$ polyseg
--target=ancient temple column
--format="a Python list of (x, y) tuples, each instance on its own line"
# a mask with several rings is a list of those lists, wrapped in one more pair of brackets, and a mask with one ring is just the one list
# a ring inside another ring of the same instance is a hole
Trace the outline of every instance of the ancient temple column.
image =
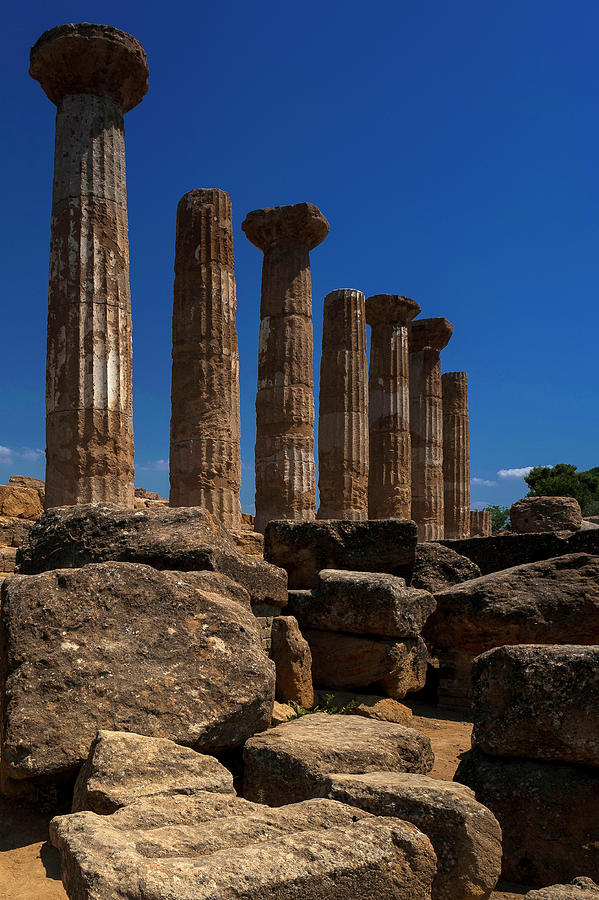
[(228, 193), (217, 189), (198, 189), (186, 193), (178, 204), (176, 229), (171, 402), (170, 506), (203, 506), (227, 527), (237, 531), (241, 526), (240, 487), (241, 481), (239, 368), (231, 202)]
[(45, 32), (31, 50), (30, 73), (57, 107), (51, 230), (46, 386), (46, 508), (106, 500), (124, 507), (134, 506), (134, 457), (132, 415), (132, 339), (123, 115), (141, 101), (148, 87), (148, 68), (144, 50), (132, 36), (108, 26), (85, 23), (57, 27)]
[(443, 437), (443, 421), (440, 352), (447, 344), (453, 332), (453, 326), (443, 317), (415, 320), (410, 327), (410, 424), (412, 455), (412, 518), (418, 523), (418, 541), (433, 541), (444, 537)]
[(467, 372), (450, 372), (442, 374), (443, 433), (444, 522), (444, 538), (455, 539), (468, 537), (470, 533), (470, 462), (468, 396)]
[(411, 502), (411, 469), (408, 328), (410, 322), (420, 311), (420, 305), (412, 299), (398, 295), (381, 294), (369, 297), (366, 302), (366, 321), (371, 327), (371, 341), (369, 375), (369, 454), (368, 515), (369, 519), (394, 518), (410, 518)]
[(486, 537), (492, 535), (492, 514), (490, 510), (470, 510), (470, 537), (481, 536)]
[(256, 416), (257, 429), (255, 451), (256, 483), (256, 506), (255, 531), (263, 531), (268, 520), (280, 518), (301, 521), (315, 519), (314, 412), (312, 358), (313, 343), (311, 286), (309, 252), (321, 243), (328, 233), (328, 222), (315, 205), (304, 203), (295, 205), (258, 210), (249, 213), (242, 225), (247, 238), (264, 253), (262, 275)]
[(320, 374), (318, 447), (320, 504), (317, 519), (368, 519), (368, 398), (365, 302), (363, 292), (342, 288), (328, 294), (324, 301), (322, 351)]

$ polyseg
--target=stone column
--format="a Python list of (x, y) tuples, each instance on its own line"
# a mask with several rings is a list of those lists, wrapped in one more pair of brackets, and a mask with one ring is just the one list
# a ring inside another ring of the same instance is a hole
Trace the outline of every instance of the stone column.
[(363, 292), (343, 288), (329, 293), (324, 301), (322, 351), (320, 372), (318, 444), (320, 504), (317, 519), (331, 519), (364, 520), (368, 518), (368, 399), (365, 302)]
[(255, 530), (262, 532), (270, 519), (311, 520), (315, 517), (314, 414), (312, 359), (313, 342), (311, 286), (309, 252), (321, 243), (328, 233), (328, 222), (315, 205), (304, 203), (295, 205), (258, 210), (250, 212), (241, 226), (248, 239), (264, 253), (262, 276), (256, 417), (257, 430), (255, 452), (256, 480), (256, 507)]
[(410, 518), (411, 502), (411, 470), (408, 325), (420, 311), (420, 305), (412, 299), (398, 295), (381, 294), (369, 297), (366, 302), (366, 319), (371, 328), (371, 341), (369, 375), (369, 452), (368, 515), (370, 519), (397, 518)]
[(486, 537), (492, 535), (492, 514), (490, 510), (470, 510), (470, 537), (481, 536)]
[(412, 457), (412, 518), (418, 524), (418, 541), (433, 541), (444, 537), (443, 437), (443, 425), (440, 351), (447, 345), (454, 327), (444, 318), (429, 318), (414, 321), (410, 327), (410, 422)]
[(444, 489), (444, 535), (448, 540), (468, 537), (470, 533), (470, 463), (468, 395), (467, 372), (450, 372), (442, 375), (443, 427), (443, 467)]
[(144, 50), (132, 36), (108, 26), (85, 23), (57, 27), (45, 32), (31, 50), (30, 73), (57, 107), (51, 230), (46, 386), (46, 508), (105, 500), (124, 507), (134, 507), (134, 457), (132, 415), (132, 342), (123, 114), (138, 104), (148, 89), (148, 68)]
[(171, 402), (170, 506), (202, 506), (227, 528), (238, 530), (241, 526), (240, 487), (241, 481), (240, 436), (239, 358), (236, 325), (236, 290), (234, 272), (232, 209), (229, 194), (217, 189), (198, 189), (186, 193), (178, 204), (176, 229)]

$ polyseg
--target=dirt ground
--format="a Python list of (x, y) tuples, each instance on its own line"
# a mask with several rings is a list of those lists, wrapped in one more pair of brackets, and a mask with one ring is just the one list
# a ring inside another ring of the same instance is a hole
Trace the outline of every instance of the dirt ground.
[[(20, 807), (0, 796), (0, 900), (65, 900), (67, 896), (60, 879), (60, 862), (58, 854), (48, 841), (48, 827), (49, 817)], [(413, 726), (429, 735), (435, 754), (435, 764), (430, 776), (443, 780), (452, 780), (462, 753), (469, 749), (472, 726), (461, 711), (445, 710), (415, 702), (407, 704), (414, 710)], [(502, 884), (491, 896), (491, 900), (520, 900), (528, 888)]]

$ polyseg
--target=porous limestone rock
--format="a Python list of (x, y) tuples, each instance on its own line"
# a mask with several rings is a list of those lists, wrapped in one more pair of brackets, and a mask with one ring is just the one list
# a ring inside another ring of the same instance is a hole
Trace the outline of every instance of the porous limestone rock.
[(90, 504), (77, 507), (58, 508), (45, 513), (30, 532), (17, 557), (20, 573), (35, 574), (50, 568), (68, 568), (109, 560), (144, 563), (159, 569), (170, 569), (179, 571), (206, 570), (225, 574), (245, 587), (250, 594), (255, 611), (260, 615), (265, 607), (271, 614), (287, 602), (286, 579), (284, 570), (249, 556), (238, 549), (225, 528), (215, 521), (207, 511), (200, 508), (185, 508), (141, 510), (122, 510), (111, 504)]
[(229, 195), (220, 189), (196, 189), (188, 192), (181, 198), (177, 207), (173, 320), (170, 462), (170, 505), (174, 507), (202, 506), (227, 528), (235, 530), (241, 526), (240, 488), (241, 482), (240, 432), (239, 356), (236, 323), (236, 290), (234, 270), (232, 207)]
[(538, 496), (523, 498), (511, 505), (510, 512), (510, 523), (513, 530), (518, 533), (568, 531), (576, 531), (580, 529), (582, 522), (582, 513), (578, 501), (572, 497)]
[(17, 548), (12, 547), (8, 547), (0, 545), (0, 574), (7, 573), (12, 574), (15, 569)]
[(188, 797), (172, 796), (168, 802), (156, 803), (155, 798), (144, 798), (106, 817), (86, 811), (54, 818), (50, 824), (50, 838), (61, 854), (63, 883), (70, 897), (79, 900), (139, 900), (142, 896), (148, 900), (265, 900), (295, 900), (300, 897), (310, 900), (429, 900), (436, 858), (429, 839), (409, 823), (376, 817), (334, 801), (318, 799), (276, 809), (228, 795), (207, 793)]
[(419, 636), (425, 622), (435, 608), (434, 596), (425, 591), (407, 587), (403, 578), (387, 574), (326, 569), (318, 572), (316, 588), (311, 591), (290, 591), (287, 612), (296, 617), (302, 629), (306, 628), (392, 638), (413, 638)]
[(409, 332), (410, 392), (410, 419), (412, 494), (411, 516), (418, 524), (418, 536), (420, 541), (436, 540), (444, 536), (443, 428), (443, 417), (440, 352), (450, 340), (454, 327), (443, 317), (413, 320), (410, 325)]
[(515, 567), (480, 577), (436, 593), (437, 609), (426, 622), (423, 633), (426, 641), (440, 660), (440, 694), (454, 702), (469, 704), (471, 695), (470, 674), (472, 660), (480, 654), (497, 646), (526, 643), (561, 644), (599, 644), (599, 558), (582, 552)]
[(264, 558), (264, 536), (258, 532), (252, 531), (244, 528), (238, 531), (230, 531), (229, 533), (233, 541), (238, 548), (249, 555), (260, 559)]
[(240, 746), (248, 736), (269, 726), (275, 689), (274, 665), (263, 653), (258, 623), (249, 609), (230, 597), (230, 582), (226, 581), (221, 596), (215, 574), (210, 591), (203, 584), (205, 573), (162, 572), (145, 565), (117, 562), (90, 564), (81, 568), (56, 570), (33, 576), (14, 576), (1, 583), (2, 643), (1, 675), (5, 693), (2, 741), (2, 774), (6, 785), (16, 792), (28, 779), (62, 781), (72, 777), (85, 759), (98, 729), (136, 732), (144, 735), (169, 738), (204, 752), (215, 752)]
[(514, 533), (498, 534), (487, 537), (479, 537), (461, 540), (439, 541), (444, 545), (465, 556), (478, 565), (483, 575), (489, 574), (516, 566), (548, 559), (572, 553), (584, 552), (599, 556), (599, 529), (582, 529), (572, 533), (562, 532), (558, 533), (550, 532), (518, 534)]
[(371, 328), (371, 340), (369, 374), (369, 448), (368, 515), (369, 519), (411, 518), (411, 467), (410, 402), (408, 328), (412, 319), (421, 312), (417, 301), (400, 295), (378, 294), (368, 298), (366, 302), (366, 320)]
[(453, 585), (479, 577), (481, 572), (478, 566), (466, 557), (459, 554), (442, 544), (434, 542), (425, 542), (417, 545), (414, 571), (410, 583), (412, 587), (423, 589), (432, 593), (441, 591)]
[(31, 50), (30, 75), (39, 82), (50, 100), (57, 105), (51, 232), (46, 383), (46, 508), (106, 500), (124, 507), (134, 507), (134, 458), (132, 412), (132, 341), (124, 129), (123, 115), (140, 102), (148, 88), (148, 65), (143, 47), (130, 35), (106, 25), (81, 23), (62, 25), (45, 32)]
[(33, 525), (33, 520), (28, 520), (17, 517), (10, 517), (0, 516), (0, 545), (11, 547), (18, 548), (25, 538)]
[(271, 656), (276, 666), (276, 698), (279, 702), (286, 703), (292, 701), (309, 710), (314, 704), (314, 693), (312, 681), (310, 646), (302, 636), (296, 619), (290, 615), (273, 617), (271, 645)]
[(14, 518), (28, 520), (36, 520), (43, 512), (42, 500), (37, 488), (18, 483), (0, 485), (0, 518)]
[(330, 292), (324, 299), (323, 316), (322, 355), (320, 368), (318, 442), (320, 504), (317, 517), (321, 519), (364, 520), (368, 518), (368, 487), (369, 479), (368, 448), (368, 391), (366, 345), (366, 323), (364, 293), (356, 290), (342, 289)]
[(599, 766), (599, 646), (529, 644), (498, 647), (477, 657), (473, 664), (473, 743), (488, 754), (553, 760)]
[(288, 704), (282, 703), (275, 700), (271, 722), (271, 728), (288, 721), (290, 718), (295, 718), (296, 713), (293, 707)]
[(498, 822), (490, 811), (476, 801), (473, 791), (461, 784), (437, 780), (425, 775), (391, 772), (387, 771), (353, 775), (333, 775), (328, 778), (326, 796), (380, 816), (392, 816), (411, 823), (429, 837), (437, 857), (437, 872), (432, 889), (432, 900), (481, 900), (488, 897), (498, 881), (501, 868), (501, 832)]
[(380, 689), (391, 698), (401, 700), (410, 692), (419, 690), (425, 686), (428, 658), (428, 651), (422, 638), (412, 638), (400, 640), (389, 640), (335, 632), (329, 632), (312, 629), (304, 629), (303, 634), (310, 647), (312, 658), (312, 671), (313, 681), (316, 686), (338, 690)]
[(323, 569), (337, 569), (359, 571), (384, 572), (410, 579), (414, 567), (417, 532), (415, 523), (409, 520), (387, 519), (372, 521), (356, 522), (341, 520), (310, 522), (291, 522), (282, 520), (270, 522), (266, 528), (264, 557), (268, 561), (287, 570), (289, 581), (289, 587), (301, 589), (317, 587), (318, 573)]
[(569, 885), (554, 885), (538, 890), (531, 891), (524, 895), (523, 900), (596, 900), (599, 896), (599, 886), (592, 879), (585, 877), (577, 877)]
[(487, 755), (476, 748), (463, 755), (454, 779), (474, 790), (478, 801), (491, 810), (501, 826), (503, 850), (502, 875), (507, 881), (534, 886), (543, 886), (554, 883), (567, 882), (582, 872), (599, 881), (599, 841), (597, 837), (597, 810), (599, 806), (599, 770), (595, 767)]
[(73, 794), (72, 812), (90, 810), (100, 815), (107, 815), (143, 797), (154, 797), (157, 804), (168, 802), (171, 795), (189, 795), (204, 791), (234, 794), (232, 774), (215, 758), (179, 745), (168, 739), (145, 736), (133, 733), (99, 730), (91, 745), (89, 754), (78, 775)]
[(312, 360), (313, 349), (312, 302), (309, 253), (326, 238), (329, 228), (327, 220), (317, 207), (309, 202), (256, 210), (246, 216), (242, 228), (248, 240), (264, 252), (260, 313), (255, 459), (256, 477), (256, 504), (255, 529), (261, 533), (270, 519), (313, 520), (315, 515), (314, 410)]
[(412, 710), (408, 707), (391, 698), (370, 694), (358, 694), (350, 692), (319, 690), (316, 694), (316, 705), (330, 712), (335, 712), (355, 715), (410, 726), (413, 715)]
[(434, 757), (429, 738), (416, 730), (399, 725), (360, 717), (315, 713), (306, 715), (249, 739), (244, 745), (244, 796), (251, 800), (260, 800), (272, 806), (280, 806), (318, 796), (325, 796), (328, 776), (333, 773), (356, 774), (381, 770), (427, 774), (433, 766)]
[(444, 525), (444, 537), (449, 538), (462, 538), (470, 536), (470, 459), (468, 393), (468, 377), (466, 372), (446, 372), (441, 377), (442, 388), (443, 430)]

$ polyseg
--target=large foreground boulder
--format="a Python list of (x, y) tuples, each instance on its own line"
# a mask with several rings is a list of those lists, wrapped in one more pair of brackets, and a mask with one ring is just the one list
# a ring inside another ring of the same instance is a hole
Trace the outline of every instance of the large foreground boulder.
[(205, 752), (223, 751), (240, 745), (252, 734), (269, 726), (274, 698), (274, 666), (262, 650), (258, 623), (248, 607), (230, 597), (242, 590), (223, 576), (209, 574), (207, 590), (205, 573), (162, 572), (140, 564), (109, 562), (27, 576), (14, 576), (2, 582), (1, 603), (2, 646), (1, 675), (4, 692), (1, 769), (5, 790), (31, 779), (59, 780), (72, 777), (87, 756), (89, 747), (99, 728), (168, 738)]
[(332, 632), (341, 632), (392, 638), (411, 638), (419, 636), (425, 622), (436, 607), (434, 597), (426, 591), (407, 587), (402, 578), (386, 574), (366, 572), (352, 572), (337, 570), (323, 570), (317, 574), (317, 586), (311, 591), (290, 591), (286, 612), (295, 617), (302, 629), (309, 628)]
[(481, 900), (487, 898), (497, 883), (501, 868), (501, 831), (496, 819), (488, 809), (477, 802), (473, 792), (466, 786), (451, 782), (439, 781), (424, 775), (390, 772), (373, 772), (359, 775), (331, 775), (328, 781), (328, 797), (370, 812), (378, 816), (393, 816), (413, 824), (429, 837), (437, 856), (437, 875), (433, 883), (432, 900)]
[(18, 570), (24, 574), (36, 574), (50, 569), (79, 567), (91, 563), (114, 561), (142, 563), (158, 569), (183, 571), (206, 570), (224, 574), (243, 585), (249, 592), (256, 614), (271, 615), (287, 603), (286, 575), (284, 571), (259, 559), (249, 556), (237, 547), (226, 530), (204, 509), (198, 507), (131, 510), (121, 509), (111, 504), (85, 504), (87, 505), (54, 508), (45, 513), (31, 530), (17, 556)]
[(50, 822), (50, 838), (61, 854), (63, 883), (70, 897), (81, 900), (199, 900), (299, 900), (428, 900), (435, 871), (435, 855), (428, 838), (407, 822), (373, 817), (362, 811), (331, 800), (313, 800), (276, 810), (229, 795), (206, 793), (190, 797), (172, 796), (168, 802), (157, 803), (153, 797), (140, 800), (107, 817), (85, 812), (58, 817)]
[(510, 511), (510, 526), (517, 533), (571, 531), (576, 531), (580, 529), (582, 522), (582, 513), (578, 501), (572, 497), (545, 496), (526, 497), (519, 500), (512, 505)]
[(157, 803), (168, 802), (168, 796), (175, 794), (189, 795), (205, 791), (234, 794), (233, 778), (229, 770), (210, 755), (201, 754), (163, 738), (148, 737), (132, 733), (100, 730), (92, 743), (88, 757), (80, 771), (74, 788), (72, 812), (88, 810), (103, 815), (108, 815), (142, 797), (154, 797)]
[(429, 738), (414, 729), (395, 724), (360, 717), (314, 713), (291, 721), (249, 739), (244, 746), (244, 796), (249, 799), (266, 803), (272, 806), (280, 806), (309, 798), (326, 795), (328, 774), (336, 773), (358, 774), (380, 770), (427, 774), (433, 766), (434, 757)]
[(425, 686), (429, 654), (422, 638), (412, 638), (400, 640), (389, 640), (351, 634), (306, 629), (302, 632), (310, 647), (312, 659), (312, 677), (316, 687), (343, 690), (380, 689), (388, 696), (396, 700), (402, 700), (407, 693), (419, 690)]
[(478, 657), (473, 664), (473, 742), (488, 754), (570, 762), (599, 766), (599, 646), (573, 646), (517, 645), (496, 648)]
[(597, 881), (599, 877), (599, 771), (596, 767), (492, 756), (476, 748), (463, 755), (454, 779), (467, 785), (475, 792), (477, 800), (492, 811), (501, 826), (503, 841), (502, 875), (507, 881), (535, 886), (566, 882), (583, 873)]
[(471, 695), (470, 672), (472, 659), (496, 646), (526, 643), (571, 644), (599, 644), (599, 557), (580, 553), (515, 567), (475, 579), (436, 594), (437, 608), (425, 624), (423, 635), (440, 659), (440, 698), (469, 705)]
[(317, 587), (317, 574), (324, 569), (336, 569), (387, 573), (410, 579), (414, 567), (417, 538), (417, 527), (414, 521), (395, 519), (359, 521), (335, 520), (304, 522), (295, 522), (284, 520), (273, 520), (267, 524), (265, 532), (264, 559), (286, 569), (289, 577), (289, 587), (302, 589)]
[(553, 885), (542, 889), (529, 892), (524, 896), (524, 900), (597, 900), (599, 897), (599, 886), (591, 879), (583, 876), (575, 879), (569, 885)]
[(425, 590), (434, 594), (453, 585), (479, 577), (481, 573), (479, 567), (468, 558), (437, 542), (425, 542), (417, 545), (415, 565), (411, 581), (411, 587)]

